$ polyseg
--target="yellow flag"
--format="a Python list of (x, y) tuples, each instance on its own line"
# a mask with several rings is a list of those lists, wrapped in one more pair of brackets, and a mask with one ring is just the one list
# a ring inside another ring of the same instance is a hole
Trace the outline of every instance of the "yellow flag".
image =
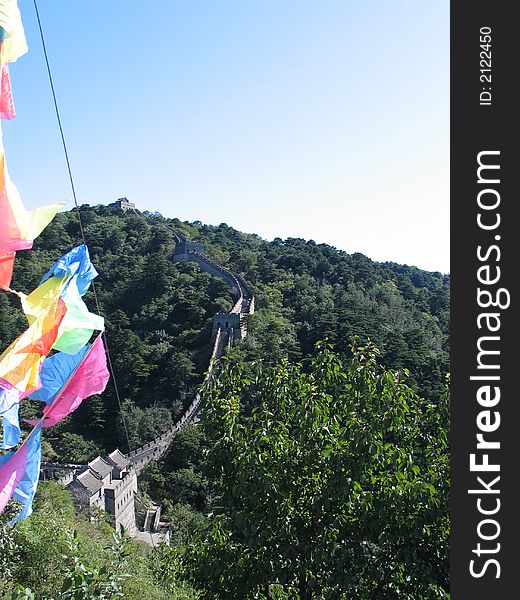
[(0, 356), (0, 379), (6, 381), (20, 392), (27, 393), (39, 388), (39, 374), (43, 360), (49, 353), (58, 336), (59, 327), (66, 312), (66, 307), (60, 295), (65, 278), (51, 278), (39, 287), (28, 296), (22, 296), (22, 306), (29, 311), (27, 317), (30, 323), (29, 328), (12, 343)]

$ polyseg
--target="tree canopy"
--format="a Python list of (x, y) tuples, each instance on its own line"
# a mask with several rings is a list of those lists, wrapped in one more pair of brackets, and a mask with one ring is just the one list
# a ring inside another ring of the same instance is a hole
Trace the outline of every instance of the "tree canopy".
[[(325, 346), (307, 367), (284, 360), (274, 367), (247, 377), (240, 362), (226, 361), (216, 383), (207, 392), (202, 424), (208, 440), (207, 471), (215, 476), (216, 497), (209, 529), (192, 546), (187, 567), (208, 598), (264, 597), (271, 583), (298, 590), (298, 598), (415, 599), (448, 597), (449, 461), (447, 442), (447, 393), (434, 405), (423, 400), (407, 384), (407, 371), (380, 368), (374, 346), (354, 347), (352, 359), (346, 362)], [(249, 397), (253, 407), (249, 412), (242, 398)]]
[[(122, 401), (137, 423), (140, 409), (148, 426), (134, 429), (131, 445), (145, 443), (153, 433), (153, 423), (162, 421), (166, 409), (174, 420), (191, 401), (209, 363), (211, 322), (214, 313), (232, 308), (230, 289), (222, 280), (201, 271), (196, 263), (174, 263), (175, 230), (204, 245), (207, 256), (242, 274), (256, 295), (256, 313), (249, 318), (248, 334), (240, 349), (242, 359), (273, 364), (284, 357), (299, 361), (313, 355), (316, 341), (328, 337), (338, 351), (348, 357), (350, 341), (356, 335), (365, 342), (371, 339), (380, 347), (384, 363), (393, 367), (406, 367), (410, 372), (409, 384), (428, 400), (438, 398), (448, 366), (449, 339), (449, 276), (391, 263), (376, 263), (359, 253), (350, 255), (330, 246), (296, 238), (268, 242), (255, 235), (241, 233), (225, 224), (213, 226), (164, 218), (159, 214), (128, 214), (109, 206), (81, 206), (83, 228), (92, 259), (100, 274), (95, 283), (101, 313), (105, 318), (108, 344)], [(12, 287), (28, 293), (57, 258), (81, 241), (77, 213), (73, 211), (58, 214), (37, 240), (32, 251), (18, 253)], [(101, 399), (87, 402), (62, 425), (62, 430), (82, 436), (94, 447), (111, 451), (116, 445), (127, 451), (127, 441), (120, 423), (120, 409), (111, 383)], [(26, 327), (17, 299), (2, 293), (0, 297), (0, 346), (4, 348)], [(95, 311), (94, 296), (90, 291), (84, 299)]]
[[(448, 514), (447, 393), (445, 388), (449, 351), (449, 276), (393, 263), (377, 263), (358, 253), (350, 255), (330, 246), (296, 238), (267, 240), (228, 227), (182, 222), (155, 214), (125, 214), (111, 207), (80, 207), (86, 240), (99, 275), (95, 284), (121, 403), (110, 384), (102, 395), (89, 398), (74, 413), (43, 434), (44, 459), (84, 463), (100, 453), (137, 447), (167, 430), (190, 403), (208, 368), (213, 314), (231, 309), (233, 302), (229, 287), (220, 279), (203, 272), (195, 262), (174, 262), (175, 231), (204, 244), (206, 255), (243, 276), (256, 297), (256, 312), (247, 318), (247, 335), (224, 360), (216, 384), (206, 390), (201, 425), (178, 434), (166, 456), (140, 475), (140, 490), (162, 504), (163, 515), (172, 525), (172, 548), (158, 548), (149, 562), (138, 549), (128, 579), (106, 577), (109, 561), (124, 558), (110, 552), (98, 560), (90, 555), (90, 537), (99, 538), (73, 511), (71, 501), (45, 485), (39, 494), (34, 515), (11, 530), (0, 527), (0, 561), (14, 578), (0, 581), (0, 589), (15, 594), (14, 581), (45, 597), (59, 597), (58, 587), (74, 574), (65, 593), (93, 593), (89, 586), (120, 586), (143, 598), (140, 576), (158, 598), (221, 598), (423, 599), (448, 597)], [(18, 253), (12, 287), (28, 293), (57, 258), (82, 241), (76, 212), (60, 213), (35, 242), (33, 251)], [(0, 348), (5, 348), (26, 326), (16, 297), (0, 294)], [(17, 556), (31, 566), (49, 550), (53, 561), (66, 552), (69, 569), (46, 578), (24, 569)], [(35, 401), (22, 401), (21, 418), (34, 418), (42, 408)], [(91, 310), (96, 310), (91, 291), (84, 297)], [(57, 514), (49, 509), (49, 493), (57, 504)]]

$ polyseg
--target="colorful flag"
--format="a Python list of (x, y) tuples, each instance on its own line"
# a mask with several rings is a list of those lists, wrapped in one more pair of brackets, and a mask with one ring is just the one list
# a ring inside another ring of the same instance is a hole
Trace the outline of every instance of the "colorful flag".
[(19, 9), (16, 0), (0, 0), (0, 43), (2, 43), (1, 57), (3, 62), (13, 62), (28, 51), (26, 39)]
[[(56, 262), (43, 278), (39, 286), (30, 294), (17, 293), (29, 323), (28, 329), (13, 342), (0, 356), (0, 414), (3, 424), (2, 447), (9, 448), (19, 444), (21, 436), (18, 413), (20, 400), (33, 392), (32, 397), (46, 403), (42, 420), (32, 423), (36, 426), (17, 450), (0, 456), (0, 514), (11, 497), (23, 503), (23, 509), (11, 524), (30, 515), (39, 477), (41, 457), (41, 427), (55, 424), (75, 410), (86, 397), (104, 391), (109, 377), (101, 334), (92, 345), (86, 344), (95, 330), (104, 330), (104, 318), (89, 312), (82, 298), (97, 272), (91, 263), (87, 247), (83, 245), (77, 247)], [(17, 189), (10, 179), (6, 165), (0, 126), (0, 289), (10, 290), (16, 251), (31, 248), (35, 239), (63, 206), (62, 202), (26, 211)], [(0, 118), (13, 118), (15, 114), (8, 64), (28, 51), (22, 21), (16, 0), (0, 0)], [(61, 351), (46, 359), (52, 348)]]
[(19, 444), (21, 437), (21, 431), (19, 421), (19, 402), (15, 402), (6, 410), (2, 414), (2, 448), (6, 449), (14, 447)]
[[(84, 244), (75, 248), (58, 260), (42, 279), (42, 283), (28, 295), (18, 292), (22, 305), (30, 326), (0, 357), (0, 387), (13, 386), (19, 393), (18, 403), (23, 397), (40, 387), (40, 372), (44, 358), (54, 349), (72, 355), (77, 354), (88, 342), (95, 330), (104, 330), (104, 318), (89, 312), (80, 294), (79, 285), (84, 294), (97, 273), (90, 260), (88, 250)], [(18, 407), (6, 406), (4, 401), (0, 406), (4, 432), (3, 448), (15, 446), (20, 435), (18, 420)], [(53, 312), (53, 307), (60, 309)]]
[(37, 489), (41, 459), (41, 424), (39, 422), (16, 452), (6, 454), (0, 457), (0, 512), (2, 512), (11, 497), (23, 503), (23, 509), (15, 518), (10, 521), (11, 524), (28, 516), (32, 513), (32, 503)]
[(77, 285), (77, 275), (66, 285), (66, 287), (62, 297), (67, 309), (65, 316), (59, 327), (57, 340), (52, 348), (72, 355), (76, 353), (90, 340), (94, 330), (104, 331), (104, 321), (103, 317), (89, 311), (79, 293)]
[(32, 247), (34, 240), (48, 224), (65, 204), (61, 202), (33, 209), (28, 211), (24, 207), (16, 187), (10, 179), (5, 163), (0, 128), (0, 265), (0, 289), (9, 290), (12, 273), (12, 269), (14, 258), (14, 252)]
[(18, 416), (19, 403), (21, 399), (25, 394), (4, 381), (0, 383), (0, 413), (3, 427), (2, 444), (2, 448), (10, 448), (15, 446), (20, 442), (21, 433)]
[(0, 252), (0, 288), (6, 291), (10, 291), (10, 285), (12, 278), (14, 266), (15, 252)]
[(18, 418), (18, 406), (21, 399), (40, 387), (40, 372), (44, 359), (49, 353), (58, 336), (59, 328), (66, 311), (66, 307), (60, 296), (64, 280), (56, 278), (52, 278), (42, 286), (39, 285), (37, 297), (33, 298), (35, 310), (37, 316), (26, 331), (15, 340), (0, 356), (0, 414), (2, 421), (3, 429), (2, 448), (8, 448), (19, 444), (21, 433)]
[(13, 119), (16, 115), (12, 91), (8, 64), (5, 62), (1, 62), (1, 47), (0, 49), (0, 118), (5, 119)]
[(4, 253), (31, 248), (34, 240), (43, 230), (65, 204), (64, 201), (30, 210), (25, 210), (16, 186), (12, 183), (7, 170), (2, 146), (0, 146), (0, 252)]
[(75, 410), (86, 397), (103, 392), (109, 379), (104, 345), (100, 334), (90, 347), (79, 365), (59, 392), (55, 396), (52, 402), (45, 407), (43, 413), (44, 419), (42, 427), (48, 427), (57, 423)]
[(80, 364), (91, 347), (89, 344), (82, 348), (79, 352), (73, 355), (59, 352), (45, 359), (40, 375), (41, 383), (41, 388), (31, 393), (30, 398), (50, 404), (54, 399)]
[(51, 277), (62, 277), (71, 278), (75, 276), (79, 293), (82, 297), (86, 293), (92, 281), (98, 274), (90, 259), (89, 251), (86, 245), (82, 244), (74, 248), (59, 259), (43, 277), (40, 283), (44, 282)]
[(97, 276), (97, 272), (91, 262), (86, 245), (80, 245), (61, 257), (43, 277), (39, 286), (28, 296), (18, 293), (21, 300), (23, 309), (30, 323), (34, 321), (45, 305), (44, 296), (47, 292), (49, 286), (53, 287), (53, 281), (62, 281), (63, 283), (60, 293), (67, 309), (64, 319), (61, 323), (53, 349), (72, 354), (77, 353), (90, 339), (95, 330), (104, 331), (104, 319), (100, 316), (90, 312), (81, 297), (86, 293), (93, 279)]
[(69, 354), (76, 354), (90, 339), (95, 330), (104, 331), (104, 318), (90, 312), (81, 297), (78, 288), (78, 281), (85, 287), (86, 278), (84, 272), (78, 271), (68, 280), (70, 272), (59, 270), (60, 277), (53, 276), (45, 280), (29, 295), (18, 292), (24, 312), (30, 324), (36, 320), (48, 304), (49, 290), (56, 290), (56, 286), (59, 286), (59, 293), (66, 308), (66, 313), (60, 324), (57, 337), (53, 345), (53, 349), (65, 352)]
[(28, 447), (24, 444), (15, 453), (8, 453), (0, 457), (0, 513), (4, 509), (7, 503), (12, 496), (16, 488), (22, 479), (28, 460)]
[(59, 295), (35, 321), (30, 325), (28, 329), (15, 340), (0, 356), (0, 385), (5, 382), (26, 395), (40, 387), (39, 374), (44, 357), (48, 355), (57, 338), (59, 326), (66, 312), (66, 307)]

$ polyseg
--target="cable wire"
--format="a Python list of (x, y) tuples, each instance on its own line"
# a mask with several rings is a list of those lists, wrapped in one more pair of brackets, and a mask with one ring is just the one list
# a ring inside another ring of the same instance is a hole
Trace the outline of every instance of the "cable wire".
[[(78, 219), (81, 236), (84, 244), (87, 245), (79, 206), (77, 199), (76, 191), (66, 142), (63, 129), (51, 70), (46, 47), (44, 35), (37, 3), (37, 0), (33, 0), (47, 71), (53, 99), (57, 121), (59, 129), (64, 153), (73, 197)], [(117, 400), (124, 429), (129, 452), (132, 450), (130, 443), (127, 425), (122, 408), (119, 392), (112, 363), (107, 338), (104, 330), (102, 334), (106, 352), (107, 360)], [(96, 306), (97, 314), (100, 315), (100, 307), (94, 281), (92, 284), (92, 289)]]

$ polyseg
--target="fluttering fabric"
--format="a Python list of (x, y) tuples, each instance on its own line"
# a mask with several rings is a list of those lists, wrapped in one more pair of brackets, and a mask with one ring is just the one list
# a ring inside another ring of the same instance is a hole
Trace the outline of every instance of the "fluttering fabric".
[[(11, 497), (22, 503), (23, 508), (11, 524), (30, 515), (38, 483), (41, 458), (41, 429), (57, 423), (74, 411), (86, 397), (104, 391), (109, 377), (101, 333), (92, 344), (87, 344), (94, 331), (104, 329), (104, 318), (89, 312), (82, 298), (97, 274), (85, 245), (80, 245), (61, 257), (44, 276), (36, 289), (28, 295), (17, 291), (29, 326), (0, 356), (0, 413), (3, 427), (2, 448), (11, 448), (20, 444), (19, 403), (26, 396), (45, 402), (42, 419), (28, 422), (35, 426), (17, 450), (0, 456), (0, 514)], [(0, 126), (0, 289), (13, 292), (10, 288), (17, 251), (31, 248), (35, 239), (63, 206), (64, 201), (27, 211), (7, 171)], [(28, 50), (17, 0), (0, 0), (0, 117), (9, 119), (15, 117), (15, 111), (8, 66)]]
[(58, 331), (58, 336), (53, 348), (54, 349), (70, 354), (75, 354), (89, 341), (95, 329), (101, 332), (104, 328), (104, 321), (103, 317), (89, 311), (79, 293), (75, 276), (68, 284), (62, 296), (62, 298), (67, 308), (67, 311)]
[(15, 251), (31, 248), (34, 240), (49, 223), (60, 209), (64, 206), (66, 202), (60, 202), (28, 210), (24, 207), (17, 189), (10, 179), (6, 166), (0, 130), (0, 263), (2, 267), (0, 271), (0, 289), (9, 290)]
[[(38, 421), (26, 421), (36, 427), (27, 439), (17, 451), (0, 457), (0, 513), (11, 496), (24, 504), (23, 510), (12, 522), (27, 517), (32, 511), (32, 500), (36, 491), (41, 457), (40, 438), (39, 429), (54, 425), (73, 412), (86, 397), (103, 392), (109, 379), (104, 344), (100, 333), (93, 344), (86, 344), (78, 353), (71, 355), (59, 352), (44, 360), (40, 375), (41, 387), (30, 394), (32, 398), (46, 403), (42, 418)], [(20, 435), (18, 420), (18, 409), (19, 399), (27, 394), (0, 378), (0, 392), (4, 392), (0, 399), (0, 407), (5, 407), (2, 417), (4, 430), (3, 441), (4, 447), (11, 447), (19, 443)], [(51, 277), (41, 287), (46, 285), (48, 289), (60, 289), (54, 280), (62, 281), (62, 278)], [(39, 322), (38, 318), (29, 329)], [(33, 435), (37, 429), (38, 433)]]
[(98, 315), (90, 312), (81, 297), (88, 289), (93, 279), (97, 276), (97, 272), (91, 262), (86, 245), (80, 245), (59, 259), (44, 276), (39, 287), (27, 296), (18, 292), (22, 302), (22, 307), (30, 323), (36, 319), (41, 305), (41, 291), (53, 281), (61, 279), (64, 283), (60, 293), (67, 310), (64, 318), (60, 325), (57, 338), (52, 349), (72, 354), (77, 353), (90, 339), (95, 329), (101, 332), (104, 328), (104, 319)]
[[(54, 399), (43, 409), (43, 427), (48, 427), (54, 425), (73, 412), (86, 397), (103, 392), (109, 379), (104, 344), (100, 334), (88, 349), (78, 366), (77, 366), (59, 392), (54, 394)], [(57, 375), (62, 381), (64, 372)]]
[(77, 353), (72, 355), (61, 352), (56, 353), (45, 360), (40, 374), (41, 382), (41, 388), (31, 393), (30, 398), (49, 404), (53, 401), (58, 393), (77, 368), (92, 345), (87, 345)]
[(15, 453), (8, 453), (0, 457), (0, 512), (4, 509), (8, 501), (13, 495), (14, 491), (22, 479), (28, 460), (28, 446), (24, 444)]
[(55, 203), (30, 210), (25, 210), (18, 191), (9, 176), (4, 155), (3, 144), (0, 148), (0, 252), (8, 252), (31, 248), (34, 240), (38, 236), (54, 217), (58, 211), (65, 205), (64, 201)]
[(64, 277), (68, 278), (76, 276), (76, 280), (79, 293), (82, 297), (89, 288), (92, 281), (98, 274), (90, 259), (89, 251), (86, 245), (82, 244), (74, 248), (57, 261), (42, 278), (40, 283), (42, 283), (51, 277)]
[[(24, 504), (24, 509), (11, 523), (30, 515), (32, 511), (32, 503), (37, 487), (41, 457), (40, 428), (54, 425), (73, 412), (85, 398), (104, 391), (109, 378), (104, 345), (100, 334), (93, 343), (85, 345), (78, 353), (71, 355), (61, 352), (55, 354), (44, 360), (40, 375), (41, 387), (30, 394), (32, 398), (46, 403), (42, 418), (38, 421), (26, 421), (35, 427), (28, 438), (17, 451), (0, 457), (0, 513), (11, 496)], [(3, 399), (0, 395), (0, 407), (4, 406), (3, 421), (3, 447), (11, 447), (19, 443), (20, 433), (18, 421), (18, 401), (25, 394), (1, 379), (0, 390), (4, 392)], [(62, 278), (51, 277), (39, 287), (45, 286), (50, 290), (59, 288), (54, 280), (63, 281)], [(29, 328), (38, 323), (38, 318)], [(5, 389), (1, 389), (2, 381)]]
[[(48, 224), (65, 202), (60, 202), (27, 211), (24, 207), (17, 189), (10, 179), (6, 164), (2, 139), (2, 132), (0, 126), (0, 289), (9, 290), (13, 272), (13, 268), (16, 251), (31, 248), (34, 240)], [(0, 0), (0, 118), (14, 118), (15, 114), (8, 63), (15, 61), (28, 50), (21, 17), (16, 0)]]
[(10, 288), (10, 284), (12, 279), (13, 273), (15, 256), (16, 252), (0, 252), (0, 289), (8, 291)]
[(8, 64), (0, 61), (0, 118), (5, 119), (13, 119), (16, 115), (10, 77)]
[(14, 402), (2, 415), (2, 448), (6, 449), (15, 447), (20, 443), (21, 437), (21, 431), (19, 421), (19, 402)]
[(54, 298), (50, 297), (48, 307), (33, 322), (0, 356), (0, 387), (5, 387), (1, 384), (6, 382), (19, 391), (27, 394), (40, 387), (39, 374), (44, 357), (48, 355), (57, 338), (60, 323), (65, 315), (66, 306), (59, 296), (59, 292)]
[(21, 512), (9, 522), (12, 524), (32, 514), (32, 503), (37, 489), (41, 459), (41, 426), (39, 422), (16, 452), (6, 454), (0, 457), (0, 512), (2, 512), (11, 497), (23, 504)]
[(18, 413), (19, 403), (24, 394), (6, 382), (4, 381), (0, 386), (0, 414), (2, 417), (2, 427), (3, 431), (2, 438), (2, 448), (11, 448), (15, 446), (19, 443), (21, 436)]
[(104, 327), (104, 318), (89, 312), (80, 294), (79, 285), (82, 292), (86, 292), (97, 272), (91, 262), (87, 247), (81, 244), (59, 259), (44, 276), (40, 285), (28, 295), (18, 292), (24, 312), (29, 322), (29, 327), (0, 357), (0, 414), (2, 418), (4, 435), (2, 441), (2, 448), (10, 448), (18, 443), (21, 435), (18, 419), (18, 407), (12, 407), (13, 393), (9, 398), (11, 404), (7, 405), (7, 400), (2, 401), (2, 387), (4, 397), (6, 384), (15, 387), (19, 395), (17, 402), (41, 387), (40, 373), (44, 359), (53, 349), (75, 356), (87, 343), (95, 330), (103, 331)]
[(16, 0), (0, 0), (0, 43), (2, 44), (1, 55), (3, 61), (8, 62), (13, 62), (28, 51), (27, 44), (20, 12)]
[(67, 281), (67, 277), (53, 277), (40, 284), (29, 295), (19, 292), (17, 294), (21, 300), (22, 308), (29, 323), (31, 325), (40, 318), (47, 310), (50, 304), (55, 302), (62, 297)]
[(49, 300), (46, 309), (41, 311), (38, 316), (24, 333), (15, 340), (0, 356), (0, 412), (3, 427), (2, 448), (9, 448), (19, 444), (21, 434), (18, 417), (18, 406), (20, 401), (31, 392), (39, 388), (41, 384), (39, 375), (44, 359), (49, 353), (58, 335), (60, 324), (66, 312), (66, 306), (59, 296), (59, 286), (54, 286), (45, 297)]
[(11, 408), (13, 404), (18, 403), (20, 400), (21, 393), (12, 385), (5, 381), (0, 381), (0, 414), (4, 414), (6, 412)]
[[(91, 262), (87, 246), (83, 244), (73, 249), (58, 260), (42, 279), (42, 286), (50, 279), (64, 277), (68, 279), (62, 294), (62, 298), (67, 308), (66, 314), (60, 326), (57, 339), (52, 349), (72, 354), (77, 353), (90, 339), (95, 329), (101, 332), (104, 328), (104, 318), (89, 311), (82, 298), (89, 288), (92, 281), (98, 274)], [(24, 307), (24, 311), (28, 314), (28, 308)], [(28, 296), (24, 302), (27, 303)]]

